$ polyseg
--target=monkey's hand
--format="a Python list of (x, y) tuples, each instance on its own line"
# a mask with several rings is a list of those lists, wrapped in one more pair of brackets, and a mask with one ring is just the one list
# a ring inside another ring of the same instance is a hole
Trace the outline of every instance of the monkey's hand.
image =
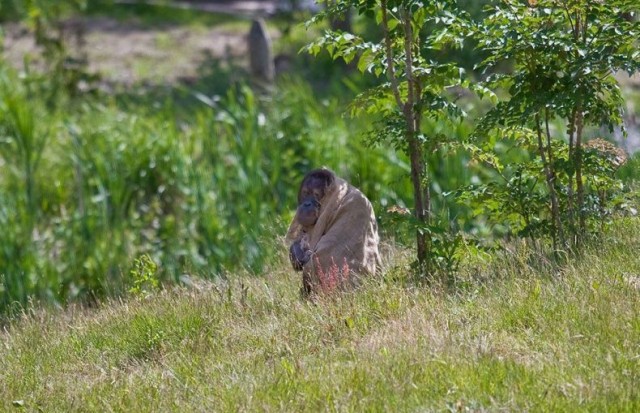
[(311, 250), (302, 245), (302, 240), (295, 240), (290, 247), (290, 252), (289, 256), (294, 270), (298, 271), (302, 270), (304, 265), (310, 260), (311, 256)]

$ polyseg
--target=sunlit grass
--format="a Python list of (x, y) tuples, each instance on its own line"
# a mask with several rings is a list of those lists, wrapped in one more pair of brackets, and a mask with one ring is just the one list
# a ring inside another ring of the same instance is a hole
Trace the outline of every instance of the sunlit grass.
[(12, 322), (0, 337), (3, 355), (0, 361), (0, 404), (6, 410), (17, 400), (29, 409), (49, 411), (125, 410), (146, 411), (257, 411), (405, 411), (409, 410), (608, 411), (636, 411), (640, 406), (638, 344), (640, 340), (639, 240), (640, 223), (634, 219), (619, 222), (604, 244), (589, 249), (582, 260), (550, 272), (539, 272), (511, 255), (486, 263), (464, 290), (436, 286), (419, 288), (397, 280), (403, 270), (388, 269), (384, 279), (370, 281), (356, 291), (305, 302), (299, 300), (299, 278), (282, 261), (259, 278), (236, 275), (227, 282), (200, 282), (191, 288), (170, 289), (145, 297), (106, 302), (93, 309), (72, 308), (63, 312), (35, 310)]

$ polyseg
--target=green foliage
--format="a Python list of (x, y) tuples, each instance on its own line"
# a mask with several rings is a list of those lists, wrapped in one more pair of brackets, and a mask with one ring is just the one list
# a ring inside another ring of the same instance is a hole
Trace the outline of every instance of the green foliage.
[(138, 22), (150, 27), (161, 25), (177, 25), (209, 27), (224, 23), (225, 24), (236, 22), (242, 20), (237, 16), (226, 13), (219, 13), (203, 12), (197, 8), (181, 7), (168, 1), (151, 3), (142, 1), (129, 2), (125, 3), (112, 0), (101, 0), (99, 1), (87, 1), (85, 9), (85, 13), (90, 16), (97, 16), (102, 17), (107, 16), (115, 18), (119, 20), (127, 20), (134, 19)]
[(31, 97), (26, 86), (20, 83), (15, 75), (0, 68), (0, 155), (8, 167), (9, 172), (22, 181), (22, 188), (14, 188), (23, 190), (24, 195), (23, 200), (27, 214), (27, 218), (35, 214), (34, 207), (35, 200), (34, 187), (34, 177), (36, 173), (50, 133), (48, 126), (37, 121), (38, 117), (43, 114), (43, 108), (37, 103), (30, 103)]
[[(611, 132), (615, 126), (622, 126), (622, 95), (613, 74), (620, 69), (632, 74), (640, 68), (640, 54), (637, 50), (640, 26), (637, 20), (621, 18), (638, 12), (635, 2), (623, 0), (607, 2), (579, 1), (561, 2), (551, 0), (530, 2), (504, 1), (490, 8), (484, 22), (472, 31), (481, 47), (490, 54), (480, 65), (486, 70), (510, 60), (515, 65), (512, 72), (495, 74), (487, 77), (486, 86), (507, 92), (506, 97), (482, 118), (476, 131), (481, 136), (495, 129), (502, 139), (516, 137), (515, 142), (537, 156), (523, 165), (508, 168), (503, 176), (502, 196), (495, 194), (496, 185), (491, 183), (486, 195), (498, 196), (501, 200), (494, 208), (513, 218), (508, 220), (516, 232), (536, 237), (544, 235), (553, 239), (555, 250), (579, 247), (586, 235), (608, 215), (616, 197), (612, 191), (620, 185), (613, 178), (612, 164), (604, 154), (586, 150), (584, 129), (589, 125), (607, 127)], [(563, 126), (555, 127), (553, 122), (558, 122)]]
[[(518, 159), (511, 154), (510, 163), (494, 162), (493, 169), (496, 177), (488, 182), (480, 185), (472, 185), (459, 191), (459, 201), (471, 206), (475, 215), (486, 218), (497, 234), (510, 234), (533, 239), (547, 239), (554, 230), (554, 222), (549, 203), (549, 194), (542, 160), (538, 157), (525, 156)], [(594, 139), (585, 146), (583, 158), (584, 186), (589, 195), (584, 202), (584, 214), (587, 219), (588, 230), (594, 234), (600, 232), (602, 226), (610, 222), (616, 212), (622, 212), (629, 206), (625, 204), (625, 187), (616, 174), (621, 163), (625, 161), (626, 155), (614, 145), (600, 139)], [(569, 187), (572, 167), (569, 157), (568, 143), (555, 139), (550, 143), (554, 156), (555, 186), (562, 224), (568, 223), (570, 219), (571, 194), (564, 189)], [(536, 135), (531, 131), (526, 135), (518, 133), (521, 138), (514, 140), (523, 154), (536, 154)], [(512, 140), (506, 140), (494, 145), (494, 149), (503, 146), (511, 150)]]
[(129, 292), (136, 296), (149, 295), (158, 289), (160, 285), (157, 273), (157, 265), (148, 254), (144, 254), (135, 259), (133, 267), (130, 272), (130, 276), (134, 285), (129, 290)]
[(4, 308), (13, 305), (12, 301), (25, 302), (32, 293), (34, 284), (47, 281), (38, 280), (36, 269), (39, 264), (34, 252), (37, 247), (32, 241), (33, 232), (39, 215), (40, 192), (36, 182), (41, 159), (50, 133), (49, 125), (37, 121), (45, 111), (40, 102), (32, 100), (27, 88), (19, 82), (16, 75), (8, 72), (0, 63), (0, 157), (5, 172), (0, 180), (5, 188), (0, 194), (0, 223), (3, 229), (0, 239), (2, 246), (0, 250), (0, 282), (3, 286), (0, 290), (0, 307)]
[(623, 70), (632, 74), (640, 68), (640, 52), (636, 50), (639, 26), (638, 21), (622, 19), (622, 15), (637, 12), (634, 2), (625, 0), (612, 2), (574, 1), (564, 4), (554, 0), (534, 2), (532, 6), (513, 1), (505, 1), (491, 9), (491, 14), (476, 32), (481, 47), (492, 54), (480, 64), (483, 68), (488, 69), (503, 61), (512, 60), (515, 64), (513, 73), (492, 75), (488, 80), (488, 85), (502, 87), (508, 90), (510, 97), (484, 118), (482, 128), (497, 126), (534, 125), (534, 115), (546, 108), (550, 117), (570, 118), (579, 102), (585, 109), (584, 122), (597, 125), (618, 126), (621, 122), (621, 108), (622, 96), (613, 75), (616, 70)]
[(637, 152), (630, 156), (626, 163), (621, 167), (617, 173), (617, 176), (624, 181), (631, 182), (635, 184), (640, 183), (640, 152)]
[[(494, 27), (495, 33), (471, 26), (465, 13), (456, 13), (452, 2), (431, 3), (420, 9), (414, 2), (386, 2), (386, 27), (380, 6), (369, 2), (333, 3), (328, 15), (354, 3), (362, 18), (378, 25), (377, 42), (366, 36), (329, 31), (308, 48), (314, 53), (326, 47), (330, 59), (350, 59), (315, 91), (303, 80), (282, 77), (274, 94), (264, 97), (241, 85), (227, 85), (228, 76), (210, 76), (221, 95), (207, 95), (200, 83), (179, 88), (179, 101), (157, 92), (113, 95), (77, 93), (77, 77), (69, 76), (69, 55), (75, 50), (55, 41), (60, 20), (82, 9), (73, 2), (30, 2), (34, 16), (28, 17), (21, 2), (16, 9), (35, 31), (38, 26), (54, 57), (41, 73), (28, 61), (20, 75), (0, 63), (0, 226), (0, 311), (10, 313), (32, 300), (58, 304), (126, 293), (131, 276), (129, 264), (146, 255), (155, 264), (154, 280), (191, 283), (191, 274), (216, 277), (243, 270), (256, 274), (280, 265), (281, 252), (287, 250), (279, 241), (293, 212), (298, 183), (307, 170), (324, 164), (360, 188), (373, 202), (383, 236), (408, 245), (410, 233), (419, 233), (430, 246), (429, 263), (436, 279), (458, 286), (462, 255), (474, 246), (473, 235), (488, 243), (493, 235), (513, 234), (537, 238), (553, 233), (554, 220), (549, 207), (549, 187), (540, 152), (535, 109), (539, 115), (544, 147), (553, 152), (554, 187), (560, 212), (567, 215), (575, 201), (576, 169), (570, 159), (576, 148), (563, 141), (568, 103), (561, 96), (571, 82), (545, 84), (544, 96), (552, 98), (552, 107), (521, 94), (539, 92), (541, 87), (517, 91), (538, 76), (509, 79), (507, 75), (496, 75), (483, 84), (472, 84), (448, 57), (450, 51), (466, 43), (465, 36), (473, 27), (478, 42), (485, 35), (505, 33)], [(616, 178), (637, 176), (636, 158), (620, 168), (601, 150), (582, 146), (583, 213), (589, 231), (596, 231), (617, 210), (638, 208), (630, 188), (621, 189)], [(478, 132), (489, 140), (470, 143), (473, 115), (486, 109), (468, 96), (467, 87), (496, 102), (495, 90), (504, 100), (488, 113)], [(618, 103), (615, 86), (602, 71), (603, 103), (594, 113), (585, 111), (585, 123), (605, 122), (606, 105)], [(541, 56), (541, 71), (565, 66), (544, 54), (561, 50), (545, 48), (534, 34), (536, 21), (532, 16), (532, 27), (521, 37), (539, 42), (533, 52)], [(489, 70), (511, 61), (521, 71), (528, 69), (517, 60), (518, 47), (507, 57), (498, 46), (487, 43)], [(390, 212), (415, 203), (416, 184), (429, 202), (422, 204), (427, 222)], [(90, 3), (90, 12), (129, 13), (144, 18), (150, 6), (120, 6)], [(190, 15), (171, 16), (163, 6), (149, 16), (149, 22), (185, 23)], [(613, 50), (610, 26), (592, 36), (603, 36), (599, 58)], [(333, 64), (326, 61), (305, 72), (317, 82)], [(633, 53), (622, 42), (612, 62), (622, 65), (621, 52)], [(523, 10), (543, 21), (556, 13)], [(336, 76), (357, 67), (365, 76), (351, 72), (339, 81)], [(142, 341), (155, 343), (157, 335), (151, 330)], [(423, 177), (412, 181), (406, 178), (422, 168)], [(389, 63), (393, 63), (396, 86), (389, 76)], [(487, 181), (488, 187), (458, 188)], [(359, 93), (345, 111), (343, 101)], [(613, 112), (611, 125), (619, 121), (619, 112)], [(586, 130), (585, 135), (596, 136), (596, 128)], [(348, 120), (338, 115), (346, 111), (352, 115)], [(502, 127), (500, 113), (508, 107)], [(363, 85), (376, 85), (360, 94)], [(354, 137), (367, 135), (366, 143)], [(408, 123), (407, 114), (417, 115)]]

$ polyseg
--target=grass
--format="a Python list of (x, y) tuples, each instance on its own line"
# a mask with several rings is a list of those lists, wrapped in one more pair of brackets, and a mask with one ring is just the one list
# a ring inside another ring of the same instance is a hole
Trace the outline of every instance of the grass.
[(526, 263), (531, 253), (525, 248), (514, 248), (491, 260), (465, 267), (469, 280), (462, 289), (419, 288), (403, 279), (402, 251), (392, 253), (384, 279), (370, 281), (357, 291), (319, 299), (315, 304), (298, 300), (299, 278), (281, 262), (259, 278), (237, 275), (228, 281), (196, 283), (192, 288), (171, 288), (148, 295), (104, 302), (95, 308), (73, 308), (63, 311), (31, 310), (9, 324), (0, 335), (0, 410), (8, 410), (18, 404), (30, 411), (495, 411), (637, 411), (640, 407), (640, 257), (640, 219), (619, 220), (601, 245), (588, 249), (583, 258), (560, 269), (537, 270)]

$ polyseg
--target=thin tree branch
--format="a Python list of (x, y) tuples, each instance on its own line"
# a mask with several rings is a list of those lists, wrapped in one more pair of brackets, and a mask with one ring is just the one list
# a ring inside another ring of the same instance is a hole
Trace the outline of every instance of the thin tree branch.
[(571, 17), (571, 15), (567, 7), (565, 2), (561, 2), (562, 5), (569, 20), (572, 30), (575, 36), (577, 29)]
[(561, 221), (557, 196), (554, 183), (555, 177), (552, 168), (546, 155), (543, 143), (540, 116), (537, 112), (535, 116), (536, 129), (538, 142), (538, 149), (542, 160), (551, 202), (551, 208), (552, 218), (554, 251), (558, 251), (557, 245), (558, 239), (563, 247), (565, 246), (564, 234)]
[(388, 17), (387, 0), (381, 0), (382, 21), (382, 25), (385, 47), (385, 51), (387, 59), (387, 63), (386, 67), (387, 71), (387, 76), (390, 81), (393, 94), (397, 104), (400, 110), (403, 110), (404, 106), (400, 94), (398, 82), (395, 72), (393, 51), (388, 22)]

